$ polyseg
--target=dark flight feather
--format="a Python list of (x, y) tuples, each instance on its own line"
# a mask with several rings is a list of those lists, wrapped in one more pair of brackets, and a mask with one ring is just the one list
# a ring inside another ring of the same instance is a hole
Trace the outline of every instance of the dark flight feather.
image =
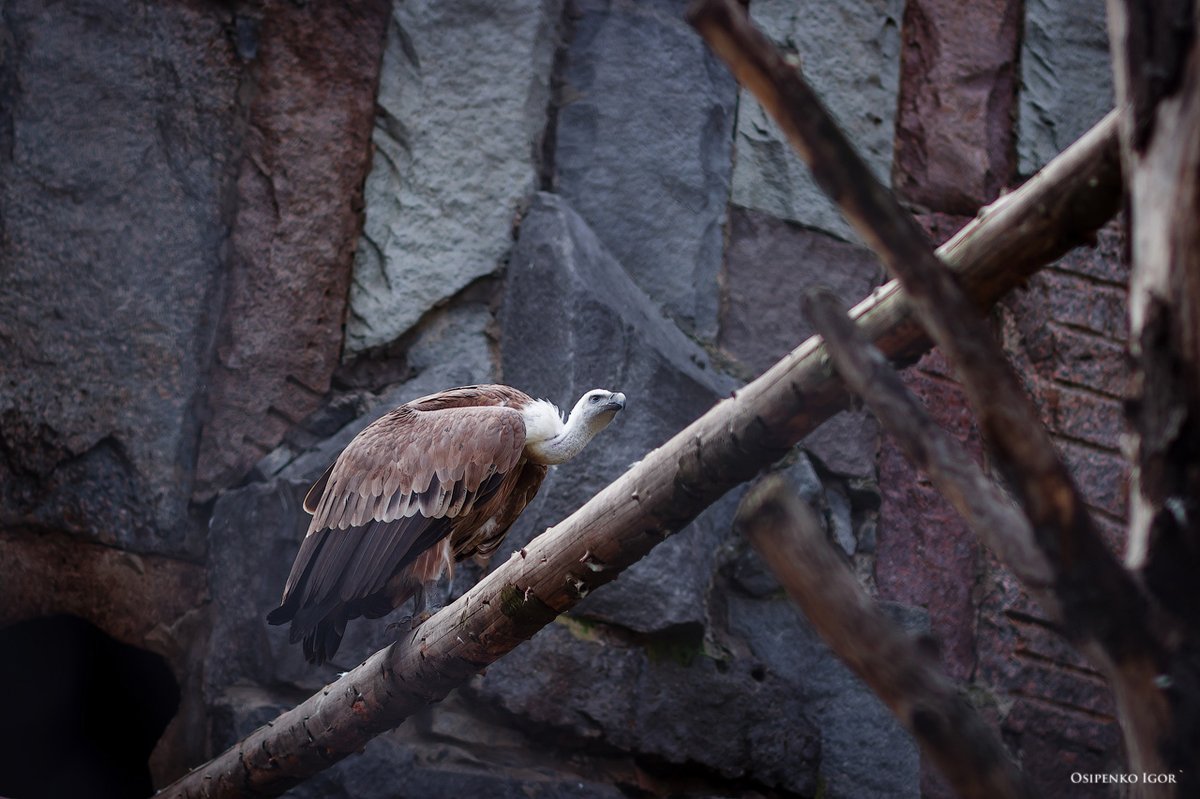
[(533, 399), (506, 386), (470, 386), (423, 397), (388, 413), (359, 433), (308, 492), (303, 507), (314, 516), (288, 578), (281, 604), (266, 617), (271, 624), (292, 623), (290, 639), (303, 639), (305, 656), (312, 662), (323, 663), (336, 653), (348, 620), (363, 615), (377, 617), (402, 604), (429, 575), (416, 573), (422, 570), (440, 572), (440, 560), (421, 557), (449, 536), (449, 554), (457, 559), (492, 552), (541, 483), (547, 468), (524, 460), (525, 427), (519, 410)]

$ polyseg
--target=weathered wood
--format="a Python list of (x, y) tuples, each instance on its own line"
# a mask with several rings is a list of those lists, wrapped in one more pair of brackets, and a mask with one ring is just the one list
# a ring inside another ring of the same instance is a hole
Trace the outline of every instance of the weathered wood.
[[(823, 365), (819, 340), (809, 339), (758, 378), (676, 435), (569, 517), (531, 542), (522, 556), (506, 562), (458, 600), (418, 628), (417, 634), (373, 655), (367, 662), (163, 790), (166, 797), (274, 796), (363, 747), (374, 735), (396, 726), (416, 710), (438, 699), (523, 641), (588, 592), (609, 581), (734, 486), (749, 479), (848, 402), (846, 392)], [(977, 305), (984, 309), (1039, 268), (1086, 239), (1117, 212), (1121, 187), (1114, 118), (1107, 118), (1022, 187), (986, 209), (939, 251)], [(862, 333), (892, 359), (913, 360), (930, 346), (895, 281), (860, 302), (852, 312)]]
[(735, 520), (735, 528), (749, 540), (792, 599), (836, 655), (873, 690), (917, 740), (925, 754), (934, 762), (958, 795), (967, 799), (993, 799), (1037, 796), (1038, 792), (1009, 754), (999, 737), (980, 717), (963, 694), (906, 633), (887, 618), (860, 585), (839, 553), (833, 549), (813, 511), (798, 499), (782, 478), (773, 475), (758, 483), (743, 499)]
[(989, 327), (955, 279), (934, 254), (914, 220), (867, 168), (798, 72), (750, 22), (744, 9), (732, 0), (706, 0), (690, 12), (693, 24), (775, 119), (809, 165), (817, 181), (906, 291), (915, 316), (953, 365), (999, 470), (1006, 476), (1032, 526), (1036, 540), (1054, 571), (1054, 593), (1063, 612), (1064, 634), (1108, 676), (1116, 694), (1133, 766), (1140, 771), (1162, 771), (1163, 761), (1135, 743), (1152, 738), (1169, 716), (1168, 698), (1155, 679), (1168, 663), (1160, 640), (1151, 630), (1151, 610), (1145, 594), (1104, 544), (1065, 465), (1060, 460), (1031, 400), (1024, 392)]
[(822, 338), (835, 370), (850, 391), (860, 397), (911, 461), (929, 477), (934, 487), (952, 504), (983, 543), (1014, 573), (1042, 606), (1050, 621), (1062, 622), (1061, 609), (1052, 590), (1054, 570), (1037, 544), (1028, 520), (1014, 503), (967, 453), (961, 442), (937, 424), (904, 385), (899, 376), (879, 350), (860, 336), (838, 296), (826, 289), (815, 289), (806, 294), (803, 305), (805, 314)]
[(1200, 637), (1200, 593), (1194, 584), (1200, 569), (1200, 5), (1192, 0), (1156, 2), (1109, 1), (1108, 7), (1118, 103), (1129, 111), (1121, 126), (1122, 154), (1129, 181), (1129, 237), (1132, 260), (1130, 284), (1130, 349), (1135, 361), (1129, 408), (1130, 434), (1127, 448), (1132, 460), (1127, 563), (1139, 571), (1143, 584), (1165, 611), (1158, 621), (1170, 652), (1159, 678), (1172, 715), (1131, 746), (1131, 761), (1159, 759), (1181, 776), (1175, 796), (1200, 796)]

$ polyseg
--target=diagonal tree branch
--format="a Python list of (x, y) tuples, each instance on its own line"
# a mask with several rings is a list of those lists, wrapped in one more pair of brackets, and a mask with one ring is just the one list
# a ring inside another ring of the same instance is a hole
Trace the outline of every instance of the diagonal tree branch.
[[(847, 403), (847, 393), (823, 365), (819, 340), (809, 339), (758, 378), (679, 433), (569, 517), (531, 542), (522, 556), (511, 559), (408, 637), (381, 651), (331, 685), (166, 788), (162, 795), (176, 797), (275, 796), (363, 747), (374, 736), (397, 725), (415, 711), (436, 700), (528, 638), (588, 592), (609, 581), (734, 486), (749, 479)], [(1032, 273), (1087, 238), (1117, 211), (1121, 186), (1114, 119), (1108, 119), (1066, 151), (1020, 189), (989, 208), (939, 250), (977, 306), (985, 308)], [(913, 360), (930, 346), (895, 282), (878, 289), (852, 311), (862, 333), (892, 359)]]
[(956, 687), (912, 639), (881, 612), (828, 541), (817, 517), (777, 475), (759, 482), (743, 499), (735, 520), (735, 528), (745, 535), (827, 645), (876, 693), (914, 737), (960, 796), (966, 799), (1001, 799), (1037, 796), (1036, 790), (997, 736)]
[(1058, 601), (1052, 591), (1054, 571), (1044, 552), (1038, 547), (1027, 518), (967, 453), (960, 442), (938, 425), (909, 391), (879, 350), (862, 338), (853, 322), (848, 318), (840, 298), (827, 289), (815, 289), (804, 297), (804, 312), (822, 338), (835, 370), (851, 392), (863, 400), (887, 432), (896, 440), (912, 462), (929, 476), (936, 490), (951, 503), (985, 545), (1006, 564), (1039, 601), (1050, 620), (1061, 623), (1062, 617)]
[(935, 256), (914, 220), (866, 167), (795, 67), (751, 24), (744, 9), (732, 0), (705, 0), (691, 9), (689, 20), (773, 116), (813, 171), (816, 180), (907, 292), (914, 314), (954, 366), (1002, 472), (1007, 476), (1033, 528), (1037, 542), (1054, 570), (1055, 593), (1067, 623), (1063, 632), (1108, 674), (1116, 693), (1132, 763), (1139, 771), (1161, 771), (1164, 763), (1158, 752), (1139, 743), (1154, 740), (1171, 714), (1166, 697), (1156, 681), (1167, 669), (1165, 650), (1152, 631), (1149, 602), (1134, 580), (1104, 545), (1067, 470), (989, 328), (952, 275)]

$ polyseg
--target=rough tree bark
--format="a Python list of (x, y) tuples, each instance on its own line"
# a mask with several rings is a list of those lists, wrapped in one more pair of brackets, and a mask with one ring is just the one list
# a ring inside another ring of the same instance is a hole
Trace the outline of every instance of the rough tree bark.
[(905, 631), (888, 619), (865, 592), (839, 552), (829, 542), (818, 518), (795, 494), (782, 477), (771, 476), (758, 483), (742, 500), (734, 526), (747, 537), (813, 627), (832, 649), (890, 708), (963, 799), (1028, 799), (1039, 794), (1002, 743), (997, 733), (981, 719), (967, 698)]
[[(744, 9), (732, 0), (707, 0), (691, 11), (692, 23), (773, 116), (812, 169), (814, 177), (907, 291), (915, 314), (955, 368), (999, 469), (1005, 474), (1031, 524), (1035, 541), (1053, 572), (1053, 596), (1062, 612), (1064, 635), (1089, 656), (1106, 675), (1114, 689), (1130, 764), (1135, 774), (1174, 774), (1176, 782), (1138, 783), (1135, 791), (1143, 795), (1190, 796), (1200, 791), (1195, 765), (1200, 749), (1200, 678), (1194, 629), (1187, 629), (1187, 614), (1200, 604), (1181, 573), (1162, 581), (1172, 600), (1192, 604), (1172, 609), (1167, 600), (1150, 594), (1107, 550), (1072, 479), (983, 318), (977, 315), (953, 276), (937, 261), (913, 220), (863, 164), (798, 72), (750, 23)], [(1157, 219), (1153, 228), (1170, 264), (1160, 270), (1159, 289), (1172, 289), (1185, 298), (1160, 301), (1155, 343), (1166, 342), (1172, 356), (1142, 360), (1146, 372), (1181, 389), (1178, 401), (1158, 405), (1141, 434), (1155, 441), (1160, 525), (1151, 532), (1173, 542), (1173, 549), (1195, 557), (1198, 539), (1186, 531), (1190, 523), (1183, 497), (1195, 498), (1197, 472), (1195, 433), (1187, 430), (1187, 408), (1198, 409), (1194, 370), (1200, 337), (1194, 303), (1200, 295), (1200, 272), (1186, 270), (1197, 251), (1197, 182), (1200, 178), (1200, 130), (1196, 92), (1200, 70), (1195, 44), (1196, 9), (1191, 2), (1165, 3), (1151, 11), (1129, 2), (1125, 42), (1140, 42), (1141, 56), (1152, 61), (1132, 71), (1128, 84), (1150, 86), (1157, 99), (1137, 103), (1124, 128), (1135, 155), (1152, 151), (1153, 126), (1137, 116), (1139, 106), (1170, 119), (1174, 136), (1148, 182), (1185, 210), (1165, 226)], [(1174, 85), (1193, 92), (1176, 105), (1162, 100)]]
[[(590, 591), (607, 582), (737, 484), (751, 478), (849, 401), (846, 392), (825, 367), (820, 342), (816, 338), (806, 341), (769, 370), (676, 435), (569, 517), (534, 540), (529, 546), (407, 637), (378, 653), (334, 683), (166, 788), (162, 795), (176, 797), (274, 796), (360, 749), (372, 737), (395, 726), (419, 708), (436, 701), (526, 639)], [(1103, 121), (1018, 190), (996, 202), (937, 251), (979, 308), (986, 308), (1030, 274), (1088, 238), (1117, 211), (1121, 186), (1114, 117)], [(895, 281), (877, 290), (852, 311), (861, 333), (894, 360), (913, 361), (930, 346)]]
[(1186, 780), (1178, 795), (1200, 796), (1200, 596), (1194, 584), (1200, 569), (1200, 4), (1192, 0), (1108, 0), (1109, 25), (1119, 107), (1126, 109), (1121, 127), (1122, 155), (1127, 172), (1132, 270), (1130, 284), (1130, 350), (1136, 362), (1128, 414), (1132, 434), (1126, 447), (1132, 463), (1128, 563), (1165, 611), (1157, 621), (1169, 651), (1168, 666), (1159, 677), (1173, 710), (1169, 722), (1150, 743), (1170, 769), (1180, 769)]

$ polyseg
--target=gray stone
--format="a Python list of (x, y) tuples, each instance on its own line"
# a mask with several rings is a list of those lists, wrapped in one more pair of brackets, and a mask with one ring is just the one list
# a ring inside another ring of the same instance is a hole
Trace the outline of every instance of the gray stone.
[[(776, 44), (799, 55), (806, 78), (880, 181), (890, 186), (895, 118), (899, 82), (900, 26), (903, 10), (903, 0), (849, 0), (833, 4), (816, 0), (755, 0), (750, 6), (752, 19)], [(814, 182), (809, 171), (778, 128), (752, 96), (743, 90), (740, 98), (731, 202), (826, 231), (846, 240), (856, 240), (854, 233)]]
[(831, 289), (848, 307), (863, 299), (882, 281), (883, 271), (876, 257), (869, 250), (754, 210), (735, 208), (731, 211), (729, 238), (723, 277), (720, 347), (755, 373), (761, 373), (816, 332), (800, 309), (804, 294), (818, 285)]
[[(782, 588), (774, 575), (763, 563), (759, 556), (744, 539), (736, 538), (726, 544), (720, 556), (723, 571), (738, 589), (751, 596), (760, 597), (782, 593)], [(825, 489), (807, 456), (800, 450), (795, 450), (794, 461), (782, 472), (800, 498), (819, 512), (824, 503)], [(737, 491), (738, 502), (743, 491)]]
[[(411, 721), (399, 729), (374, 738), (361, 751), (319, 773), (286, 793), (293, 799), (415, 799), (464, 795), (503, 799), (620, 799), (624, 794), (614, 785), (600, 783), (563, 770), (563, 763), (545, 763), (537, 748), (514, 746), (514, 741), (523, 743), (519, 734), (509, 729), (505, 738), (494, 741), (492, 745), (461, 742), (420, 735)], [(225, 748), (290, 707), (292, 698), (259, 688), (237, 686), (222, 693), (214, 703), (214, 744)]]
[[(803, 697), (804, 712), (821, 734), (820, 778), (825, 786), (825, 796), (864, 799), (920, 796), (920, 765), (915, 743), (875, 695), (826, 648), (793, 605), (784, 600), (760, 600), (729, 596), (727, 604), (731, 634), (744, 638), (753, 656), (760, 660), (768, 678), (777, 676)], [(885, 611), (910, 632), (928, 629), (928, 619), (919, 610), (888, 604)]]
[(636, 3), (584, 0), (573, 7), (573, 35), (566, 49), (561, 102), (557, 117), (555, 155), (556, 186), (643, 290), (691, 331), (709, 340), (715, 336), (717, 311), (716, 279), (722, 255), (722, 229), (729, 192), (736, 85), (731, 75), (684, 20), (685, 0), (652, 0)]
[(537, 185), (537, 160), (550, 96), (549, 83), (560, 13), (558, 0), (521, 0), (497, 14), (494, 4), (476, 1), (459, 3), (396, 2), (384, 56), (378, 97), (379, 115), (374, 137), (376, 155), (366, 186), (366, 220), (354, 266), (346, 346), (351, 353), (390, 343), (416, 323), (425, 313), (478, 278), (500, 269), (511, 246), (511, 232), (521, 206)]
[(671, 763), (704, 768), (727, 779), (737, 778), (810, 796), (816, 787), (815, 774), (821, 752), (816, 744), (818, 733), (809, 720), (802, 699), (790, 683), (755, 670), (755, 663), (744, 658), (721, 663), (700, 653), (655, 653), (652, 637), (646, 649), (575, 635), (563, 625), (552, 625), (490, 668), (477, 689), (482, 697), (523, 718), (576, 739), (661, 758)]
[(843, 476), (858, 478), (874, 478), (876, 474), (876, 458), (879, 442), (879, 424), (868, 410), (847, 410), (836, 414), (819, 426), (805, 438), (803, 443), (806, 450), (830, 471)]
[[(626, 392), (629, 405), (580, 457), (552, 470), (537, 497), (519, 521), (496, 557), (501, 558), (579, 507), (653, 447), (659, 446), (733, 389), (734, 382), (716, 373), (706, 354), (676, 328), (634, 283), (581, 219), (559, 196), (539, 193), (527, 213), (511, 263), (503, 312), (502, 373), (506, 383), (569, 407), (584, 391), (601, 386)], [(644, 632), (704, 620), (704, 599), (719, 539), (728, 534), (729, 502), (702, 515), (692, 526), (660, 545), (613, 584), (599, 589), (582, 604), (579, 611)]]
[(334, 675), (332, 670), (319, 671), (305, 663), (299, 645), (288, 645), (286, 628), (268, 626), (265, 616), (278, 605), (291, 564), (307, 527), (307, 516), (300, 507), (308, 487), (307, 481), (278, 481), (266, 484), (255, 484), (221, 494), (215, 504), (209, 527), (209, 573), (213, 628), (205, 668), (206, 690), (211, 697), (237, 682), (251, 681), (267, 685), (290, 681), (310, 690), (318, 688)]
[(1102, 118), (1114, 105), (1111, 62), (1104, 1), (1100, 0), (1028, 0), (1025, 4), (1025, 28), (1022, 43), (1017, 146), (1019, 171), (1026, 175), (1033, 174)]
[[(817, 285), (834, 290), (848, 308), (867, 296), (883, 276), (877, 260), (869, 250), (752, 210), (732, 209), (724, 275), (719, 346), (755, 374), (764, 371), (816, 332), (800, 310), (804, 294)], [(879, 427), (867, 411), (845, 411), (827, 421), (805, 439), (804, 446), (831, 472), (854, 477), (873, 477)]]
[(226, 208), (240, 144), (237, 96), (241, 72), (226, 29), (229, 12), (217, 6), (128, 2), (50, 3), (16, 0), (5, 4), (0, 28), (0, 228), (0, 452), (0, 518), (67, 529), (134, 550), (197, 555), (202, 545), (187, 516), (198, 429), (196, 404), (205, 380), (229, 221)]
[(857, 548), (857, 544), (853, 527), (850, 502), (847, 496), (841, 488), (835, 485), (827, 485), (825, 492), (825, 496), (828, 509), (829, 531), (831, 539), (848, 555), (853, 555)]

